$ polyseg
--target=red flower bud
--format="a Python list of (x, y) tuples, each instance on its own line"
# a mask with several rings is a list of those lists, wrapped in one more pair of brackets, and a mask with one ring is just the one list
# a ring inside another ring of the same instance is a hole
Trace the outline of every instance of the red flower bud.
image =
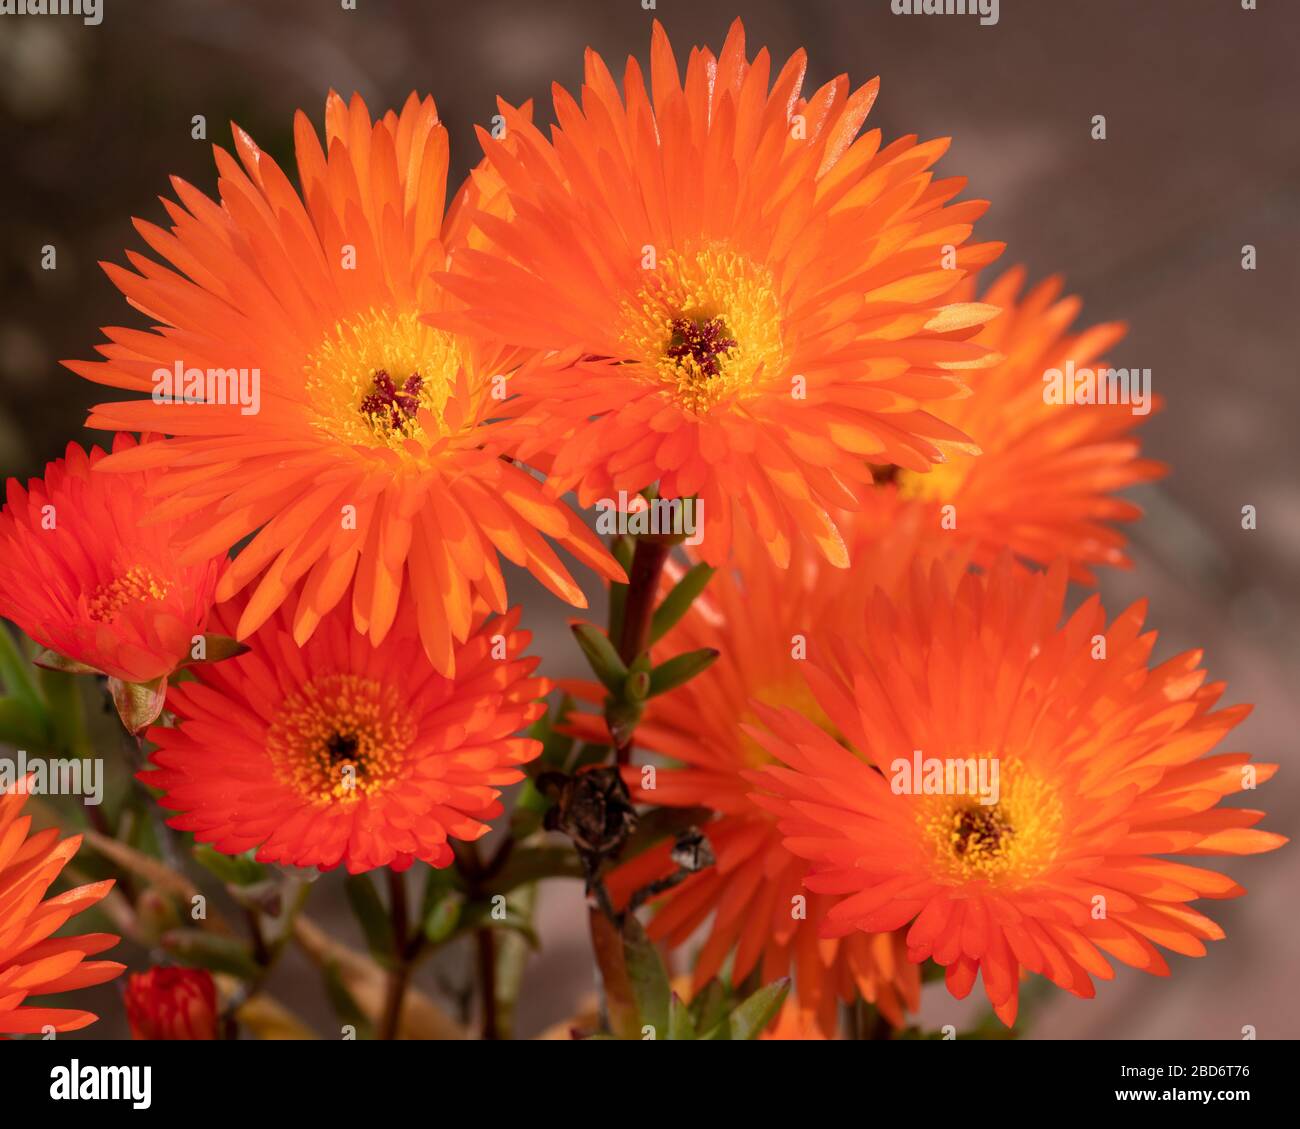
[(125, 998), (128, 1019), (133, 1038), (151, 1040), (212, 1040), (218, 1038), (218, 1014), (216, 988), (211, 974), (205, 970), (167, 967), (156, 967), (128, 977)]

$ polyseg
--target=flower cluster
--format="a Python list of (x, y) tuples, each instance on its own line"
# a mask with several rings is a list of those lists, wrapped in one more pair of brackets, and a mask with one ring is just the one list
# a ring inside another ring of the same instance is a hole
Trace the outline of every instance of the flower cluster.
[[(133, 396), (95, 406), (88, 426), (114, 433), (110, 451), (72, 445), (40, 480), (10, 483), (0, 519), (0, 612), (42, 649), (35, 660), (54, 674), (106, 676), (114, 703), (147, 760), (137, 765), (140, 804), (166, 814), (152, 866), (189, 848), (234, 894), (256, 926), (241, 959), (209, 963), (243, 987), (219, 986), (203, 969), (203, 930), (178, 930), (157, 893), (126, 886), (136, 939), (158, 940), (193, 969), (162, 967), (128, 978), (124, 1000), (132, 1034), (141, 1038), (208, 1039), (256, 1022), (257, 993), (291, 936), (319, 956), (316, 927), (292, 922), (315, 873), (340, 869), (372, 949), (389, 945), (387, 993), (334, 952), (321, 959), (354, 975), (357, 1006), (389, 1037), (414, 1020), (402, 1009), (412, 964), (434, 945), (479, 930), (489, 972), (481, 988), (486, 1030), (497, 1033), (491, 928), (527, 911), (512, 897), (542, 876), (581, 875), (613, 1032), (834, 1037), (872, 1011), (887, 1030), (908, 1027), (927, 969), (960, 998), (980, 979), (997, 1017), (1016, 1022), (1020, 982), (1028, 972), (1082, 997), (1114, 974), (1109, 959), (1164, 975), (1162, 950), (1199, 956), (1223, 930), (1191, 904), (1241, 893), (1234, 880), (1178, 856), (1241, 855), (1273, 849), (1260, 811), (1220, 803), (1267, 780), (1276, 767), (1213, 751), (1247, 708), (1220, 708), (1197, 651), (1154, 664), (1141, 604), (1108, 618), (1095, 594), (1067, 614), (1067, 588), (1127, 562), (1120, 525), (1139, 516), (1118, 492), (1164, 473), (1138, 451), (1139, 416), (1118, 402), (1062, 404), (1044, 396), (1044, 372), (1100, 364), (1123, 328), (1073, 329), (1080, 303), (1016, 267), (981, 285), (976, 278), (1003, 246), (973, 240), (984, 201), (964, 200), (962, 178), (937, 177), (946, 139), (887, 141), (865, 125), (879, 89), (841, 76), (806, 92), (803, 52), (778, 67), (764, 49), (751, 57), (738, 21), (717, 54), (694, 48), (683, 71), (657, 23), (647, 70), (629, 59), (620, 81), (589, 51), (581, 90), (553, 92), (555, 126), (533, 124), (534, 107), (502, 104), (480, 162), (449, 202), (447, 133), (431, 97), (374, 118), (360, 98), (329, 95), (322, 140), (305, 114), (294, 125), (297, 184), (237, 126), (232, 153), (216, 148), (217, 197), (174, 179), (167, 227), (136, 221), (148, 251), (106, 268), (151, 328), (105, 328), (95, 362), (67, 362), (76, 374)], [(24, 1004), (26, 997), (97, 984), (122, 970), (88, 958), (117, 940), (107, 934), (53, 938), (71, 915), (106, 897), (108, 881), (40, 900), (77, 848), (52, 830), (29, 836), (21, 786), (0, 797), (0, 1032), (82, 1027), (94, 1017)], [(569, 605), (588, 603), (560, 551), (610, 587), (608, 627), (573, 626), (597, 680), (567, 682), (554, 718), (506, 583), (514, 564)], [(648, 1015), (625, 966), (660, 967), (664, 1013)], [(694, 947), (692, 974), (669, 994), (657, 949)], [(639, 531), (636, 514), (649, 506), (693, 515), (693, 528)], [(604, 544), (583, 514), (595, 504), (627, 523)], [(121, 827), (99, 826), (104, 860), (125, 866)], [(420, 916), (406, 903), (405, 871), (428, 873)], [(387, 907), (366, 873), (385, 871)], [(523, 784), (507, 820), (502, 790)]]

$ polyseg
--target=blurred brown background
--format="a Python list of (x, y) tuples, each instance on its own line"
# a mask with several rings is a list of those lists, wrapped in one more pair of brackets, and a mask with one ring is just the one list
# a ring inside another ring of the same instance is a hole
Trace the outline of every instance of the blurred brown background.
[[(400, 103), (412, 89), (433, 94), (451, 133), (454, 177), (478, 159), (471, 125), (491, 120), (494, 96), (536, 99), (547, 121), (551, 80), (577, 88), (585, 45), (602, 51), (616, 73), (630, 51), (645, 60), (652, 15), (663, 20), (682, 60), (692, 42), (719, 47), (732, 17), (743, 16), (752, 50), (765, 43), (779, 60), (801, 45), (810, 49), (809, 90), (838, 73), (884, 81), (870, 122), (890, 138), (907, 133), (955, 137), (940, 172), (970, 177), (969, 194), (994, 201), (978, 235), (1009, 241), (1003, 265), (1024, 260), (1035, 278), (1059, 270), (1084, 298), (1086, 320), (1125, 319), (1132, 328), (1116, 363), (1148, 367), (1168, 407), (1143, 429), (1147, 452), (1173, 466), (1166, 482), (1135, 495), (1149, 513), (1135, 533), (1135, 571), (1102, 581), (1111, 610), (1145, 594), (1162, 638), (1157, 657), (1204, 645), (1212, 675), (1229, 681), (1228, 701), (1258, 705), (1230, 743), (1285, 766), (1261, 795), (1270, 828), (1295, 836), (1299, 825), (1300, 597), (1293, 575), (1300, 552), (1300, 497), (1293, 432), (1300, 417), (1298, 211), (1300, 203), (1300, 4), (1263, 0), (1251, 12), (1234, 0), (1002, 0), (998, 25), (982, 28), (975, 16), (892, 16), (888, 0), (659, 0), (653, 13), (638, 0), (358, 0), (356, 12), (330, 0), (105, 0), (103, 25), (85, 28), (77, 18), (0, 17), (0, 278), (0, 472), (28, 476), (60, 453), (102, 391), (58, 367), (58, 358), (90, 357), (101, 325), (139, 322), (95, 264), (141, 247), (129, 217), (165, 221), (157, 198), (174, 172), (212, 193), (215, 181), (209, 144), (191, 139), (191, 116), (206, 115), (209, 141), (227, 145), (232, 118), (290, 168), (292, 112), (301, 106), (319, 123), (326, 90), (361, 91), (374, 112)], [(1292, 848), (1232, 865), (1250, 896), (1207, 907), (1229, 932), (1201, 961), (1173, 956), (1171, 981), (1122, 970), (1090, 1003), (1052, 993), (1031, 1031), (1037, 1037), (1237, 1038), (1248, 1023), (1264, 1038), (1300, 1037), (1300, 853)], [(580, 893), (571, 882), (545, 886), (540, 923), (547, 950), (533, 961), (519, 1018), (523, 1036), (564, 1018), (591, 981)], [(519, 585), (550, 674), (578, 673), (561, 606)], [(289, 960), (271, 987), (324, 1030), (334, 1027), (313, 972)], [(963, 1023), (974, 1011), (931, 989), (922, 1015), (927, 1024)], [(326, 915), (348, 940), (360, 941), (342, 908)], [(40, 247), (57, 246), (58, 270), (39, 270)], [(1090, 140), (1092, 115), (1106, 114), (1108, 140)], [(1258, 247), (1258, 270), (1241, 270), (1241, 247)], [(1242, 505), (1258, 508), (1258, 530), (1241, 530)], [(88, 1035), (121, 1034), (120, 1023), (108, 1017)], [(115, 1013), (109, 988), (99, 993), (106, 1017)], [(438, 991), (427, 967), (420, 985)]]

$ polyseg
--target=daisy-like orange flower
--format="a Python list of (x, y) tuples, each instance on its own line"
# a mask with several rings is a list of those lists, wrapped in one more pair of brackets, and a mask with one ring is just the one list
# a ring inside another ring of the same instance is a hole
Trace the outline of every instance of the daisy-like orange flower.
[(23, 787), (0, 793), (0, 1034), (38, 1034), (48, 1027), (59, 1033), (85, 1028), (99, 1017), (81, 1009), (51, 1007), (26, 1001), (107, 982), (125, 970), (118, 962), (88, 959), (114, 946), (120, 938), (108, 933), (53, 937), (73, 916), (103, 900), (114, 884), (109, 880), (92, 883), (49, 897), (45, 895), (81, 845), (79, 835), (60, 841), (56, 827), (30, 835), (31, 817), (21, 814), (27, 794)]
[(219, 1014), (216, 986), (211, 973), (204, 969), (155, 967), (141, 973), (129, 975), (126, 982), (125, 1005), (133, 1040), (216, 1040), (219, 1036)]
[[(257, 860), (327, 870), (343, 863), (352, 874), (382, 866), (405, 870), (416, 858), (440, 867), (453, 861), (448, 839), (476, 840), (500, 811), (500, 787), (523, 779), (519, 766), (539, 754), (539, 742), (514, 735), (541, 715), (546, 684), (532, 675), (538, 660), (521, 655), (531, 636), (517, 627), (519, 610), (477, 621), (466, 641), (456, 646), (454, 678), (437, 673), (423, 655), (409, 604), (405, 600), (392, 632), (376, 647), (356, 630), (348, 607), (336, 607), (301, 648), (294, 640), (291, 612), (284, 606), (250, 640), (251, 652), (223, 663), (196, 668), (198, 680), (177, 685), (168, 704), (178, 724), (150, 729), (147, 737), (158, 746), (140, 780), (162, 791), (161, 805), (178, 813), (167, 822), (230, 855), (256, 849)], [(219, 607), (216, 614), (232, 623), (245, 611), (237, 602)]]
[[(1002, 311), (973, 338), (1002, 357), (998, 365), (966, 374), (974, 394), (935, 406), (934, 413), (972, 437), (983, 452), (977, 457), (958, 456), (926, 475), (891, 467), (881, 477), (894, 480), (869, 499), (874, 523), (889, 524), (903, 509), (919, 507), (925, 511), (927, 528), (943, 541), (969, 544), (977, 564), (987, 567), (1008, 547), (1018, 558), (1046, 565), (1063, 556), (1070, 562), (1072, 579), (1091, 584), (1093, 564), (1127, 566), (1123, 535), (1110, 523), (1131, 521), (1141, 515), (1137, 506), (1114, 496), (1115, 492), (1162, 475), (1162, 463), (1141, 458), (1133, 432), (1159, 404), (1158, 397), (1139, 403), (1054, 402), (1046, 374), (1101, 372), (1110, 367), (1101, 358), (1123, 337), (1124, 327), (1114, 322), (1071, 332), (1081, 304), (1076, 297), (1061, 297), (1062, 280), (1050, 277), (1022, 295), (1025, 271), (1015, 267), (993, 282), (980, 301)], [(958, 295), (974, 297), (974, 283), (964, 282)]]
[[(15, 479), (8, 480), (6, 505), (0, 515), (0, 615), (11, 620), (36, 642), (81, 666), (91, 667), (123, 682), (146, 683), (166, 676), (192, 657), (195, 638), (203, 635), (226, 556), (208, 555), (183, 564), (176, 559), (176, 525), (170, 522), (146, 523), (151, 506), (144, 496), (160, 477), (149, 469), (116, 478), (94, 472), (107, 459), (104, 450), (70, 444), (64, 458), (48, 464), (43, 479), (33, 479), (25, 488)], [(162, 445), (121, 433), (114, 438), (113, 453), (124, 456), (156, 449)]]
[(621, 94), (600, 56), (588, 50), (580, 102), (555, 87), (556, 126), (549, 141), (524, 113), (502, 104), (505, 138), (482, 137), (487, 163), (505, 183), (512, 219), (486, 213), (473, 217), (488, 245), (458, 255), (446, 283), (468, 307), (434, 319), (442, 325), (476, 325), (521, 346), (554, 352), (546, 365), (529, 366), (512, 378), (508, 410), (519, 423), (513, 453), (546, 467), (557, 491), (576, 487), (582, 505), (658, 482), (661, 497), (699, 497), (708, 529), (701, 552), (711, 564), (727, 558), (733, 524), (756, 529), (782, 565), (796, 540), (808, 539), (841, 568), (848, 554), (828, 509), (854, 507), (871, 482), (866, 460), (924, 471), (948, 452), (976, 449), (931, 409), (966, 392), (960, 375), (991, 360), (987, 348), (968, 339), (993, 310), (950, 298), (961, 277), (997, 256), (1001, 245), (967, 243), (984, 202), (951, 203), (965, 181), (934, 178), (931, 167), (947, 147), (946, 139), (919, 144), (910, 136), (883, 147), (878, 129), (857, 136), (877, 95), (877, 81), (853, 90), (843, 75), (803, 98), (804, 52), (797, 52), (773, 79), (766, 49), (748, 61), (741, 23), (735, 22), (719, 55), (692, 49), (683, 83), (664, 29), (655, 23), (650, 54), (650, 93), (638, 62), (628, 59)]
[(910, 959), (944, 965), (949, 991), (964, 998), (979, 973), (996, 1014), (1009, 1026), (1015, 1021), (1021, 971), (1038, 972), (1079, 997), (1095, 995), (1092, 977), (1112, 978), (1108, 957), (1161, 976), (1170, 970), (1158, 947), (1198, 957), (1224, 930), (1189, 904), (1198, 897), (1229, 898), (1244, 892), (1230, 877), (1168, 856), (1240, 855), (1272, 850), (1286, 839), (1254, 828), (1264, 813), (1219, 802), (1273, 776), (1276, 765), (1249, 764), (1247, 753), (1206, 754), (1250, 711), (1246, 705), (1214, 709), (1225, 686), (1207, 682), (1196, 651), (1149, 666), (1156, 633), (1142, 631), (1145, 608), (1135, 603), (1108, 625), (1096, 595), (1061, 623), (1068, 574), (1063, 562), (1045, 573), (1026, 573), (1005, 556), (988, 575), (967, 574), (956, 584), (940, 570), (918, 572), (896, 601), (878, 593), (861, 630), (834, 649), (834, 662), (811, 661), (806, 671), (817, 709), (756, 708), (763, 725), (749, 728), (750, 735), (779, 762), (754, 773), (756, 801), (779, 817), (786, 848), (810, 862), (809, 890), (832, 901), (822, 926), (825, 937), (865, 936), (904, 929)]
[(90, 426), (163, 432), (167, 441), (106, 460), (104, 470), (157, 468), (164, 472), (150, 490), (157, 518), (182, 519), (187, 560), (201, 560), (255, 533), (217, 587), (222, 602), (256, 581), (236, 629), (240, 639), (250, 635), (293, 594), (292, 634), (301, 643), (348, 593), (355, 626), (378, 646), (391, 630), (402, 591), (409, 587), (424, 649), (440, 671), (451, 675), (455, 646), (469, 638), (476, 599), (503, 613), (508, 605), (500, 556), (526, 568), (561, 598), (585, 607), (582, 593), (547, 541), (548, 537), (610, 579), (622, 574), (583, 523), (527, 472), (483, 449), (499, 380), (520, 358), (489, 342), (432, 328), (420, 319), (447, 300), (430, 275), (469, 243), (465, 201), (495, 195), (490, 174), (473, 179), (444, 214), (449, 144), (432, 99), (411, 97), (402, 110), (372, 121), (363, 101), (331, 95), (325, 109), (326, 150), (302, 112), (294, 122), (301, 199), (279, 167), (237, 126), (234, 157), (217, 147), (220, 203), (174, 178), (178, 204), (165, 199), (171, 230), (137, 220), (137, 231), (169, 266), (130, 252), (131, 269), (104, 268), (132, 304), (160, 323), (154, 331), (108, 328), (103, 361), (68, 365), (90, 379), (152, 396), (95, 407)]
[[(836, 1034), (838, 1002), (862, 996), (898, 1027), (919, 1002), (920, 970), (908, 962), (901, 936), (859, 934), (829, 941), (819, 939), (819, 928), (832, 899), (803, 889), (808, 862), (786, 850), (774, 816), (753, 802), (747, 772), (770, 762), (770, 757), (741, 727), (755, 720), (754, 702), (795, 707), (821, 718), (800, 674), (808, 659), (848, 626), (861, 623), (865, 597), (875, 583), (895, 588), (919, 546), (927, 543), (917, 512), (878, 536), (869, 555), (855, 552), (853, 574), (832, 568), (809, 546), (796, 546), (790, 571), (778, 570), (752, 536), (737, 539), (734, 569), (720, 570), (680, 623), (653, 649), (652, 662), (702, 647), (717, 648), (721, 655), (709, 669), (668, 694), (650, 699), (636, 733), (636, 743), (678, 763), (656, 767), (652, 787), (643, 787), (642, 768), (627, 769), (626, 779), (637, 801), (670, 807), (704, 807), (717, 814), (704, 828), (717, 861), (658, 898), (650, 936), (680, 946), (712, 919), (695, 971), (696, 991), (720, 971), (733, 953), (732, 980), (738, 983), (757, 970), (765, 983), (794, 973), (794, 989), (782, 1011), (801, 1013), (788, 1029), (814, 1026), (827, 1038)], [(666, 843), (630, 861), (611, 874), (609, 886), (616, 901), (676, 870)], [(601, 718), (583, 714), (571, 725), (589, 739), (604, 740)], [(577, 684), (570, 688), (583, 699), (599, 701), (603, 693), (597, 685)], [(963, 564), (955, 556), (947, 567), (955, 573)]]

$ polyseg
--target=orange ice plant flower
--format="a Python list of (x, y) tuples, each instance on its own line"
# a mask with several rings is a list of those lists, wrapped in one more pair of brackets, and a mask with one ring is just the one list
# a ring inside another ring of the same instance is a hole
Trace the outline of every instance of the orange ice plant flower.
[[(1273, 776), (1275, 764), (1249, 764), (1247, 753), (1209, 753), (1250, 710), (1246, 705), (1215, 709), (1224, 684), (1207, 682), (1196, 651), (1149, 666), (1156, 633), (1142, 631), (1145, 607), (1136, 603), (1108, 624), (1096, 595), (1061, 623), (1067, 576), (1063, 563), (1044, 573), (1026, 573), (1004, 557), (989, 574), (952, 578), (920, 569), (897, 600), (878, 593), (860, 630), (806, 672), (817, 711), (757, 707), (761, 722), (748, 732), (778, 762), (753, 774), (757, 802), (777, 816), (787, 849), (810, 862), (809, 890), (832, 901), (822, 928), (826, 937), (850, 937), (904, 929), (910, 958), (944, 965), (948, 989), (961, 999), (981, 974), (988, 998), (1004, 1024), (1015, 1023), (1021, 971), (1038, 973), (1079, 997), (1094, 996), (1093, 978), (1113, 978), (1109, 957), (1160, 976), (1170, 971), (1158, 947), (1192, 957), (1224, 934), (1220, 926), (1189, 904), (1198, 898), (1230, 898), (1244, 892), (1230, 877), (1177, 858), (1251, 854), (1275, 849), (1285, 838), (1253, 827), (1265, 813), (1219, 802)], [(989, 784), (996, 760), (998, 785), (977, 796), (969, 783), (942, 791), (928, 766), (924, 782), (907, 780), (918, 751), (923, 758), (960, 760)], [(829, 717), (839, 741), (817, 719)]]
[[(217, 147), (219, 203), (174, 177), (178, 202), (164, 200), (171, 229), (137, 220), (137, 231), (166, 264), (129, 252), (130, 269), (107, 264), (106, 271), (132, 304), (160, 324), (153, 331), (108, 328), (103, 361), (68, 365), (90, 380), (156, 396), (97, 406), (90, 426), (164, 431), (166, 442), (107, 460), (104, 470), (158, 468), (155, 518), (182, 520), (187, 560), (200, 560), (254, 534), (217, 588), (223, 602), (252, 584), (236, 633), (247, 638), (290, 597), (293, 638), (303, 643), (334, 606), (348, 601), (356, 627), (378, 646), (391, 631), (402, 591), (409, 588), (424, 649), (440, 671), (451, 674), (455, 645), (468, 639), (477, 600), (503, 613), (508, 605), (500, 556), (528, 569), (553, 592), (581, 607), (586, 600), (546, 538), (612, 579), (622, 573), (581, 521), (525, 471), (484, 450), (498, 377), (519, 362), (519, 355), (479, 338), (437, 330), (420, 320), (448, 300), (431, 275), (471, 241), (464, 203), (475, 196), (487, 213), (497, 192), (489, 175), (478, 176), (444, 213), (449, 144), (432, 99), (411, 97), (401, 111), (372, 121), (363, 100), (330, 94), (325, 113), (326, 149), (301, 111), (294, 122), (301, 198), (277, 165), (238, 126), (233, 130), (237, 159)], [(223, 375), (248, 369), (244, 396)], [(170, 402), (192, 391), (207, 402)], [(182, 388), (160, 379), (180, 370)]]
[[(259, 861), (328, 869), (342, 864), (353, 874), (384, 865), (403, 870), (417, 858), (439, 868), (453, 861), (449, 839), (475, 840), (488, 831), (487, 821), (501, 812), (500, 787), (523, 779), (519, 766), (540, 753), (539, 742), (514, 735), (541, 715), (546, 684), (532, 675), (538, 661), (522, 654), (531, 636), (517, 628), (519, 610), (477, 621), (465, 642), (457, 645), (453, 678), (437, 673), (422, 652), (409, 606), (404, 602), (393, 631), (376, 647), (355, 629), (349, 607), (337, 606), (301, 648), (294, 641), (291, 614), (284, 606), (251, 637), (249, 654), (196, 669), (197, 680), (177, 685), (168, 706), (178, 719), (174, 728), (155, 726), (147, 735), (158, 746), (140, 779), (163, 792), (159, 802), (174, 813), (168, 824), (229, 855), (254, 850)], [(243, 610), (236, 600), (216, 613), (233, 624)]]
[[(125, 682), (145, 683), (168, 675), (192, 657), (195, 637), (204, 633), (225, 556), (210, 554), (183, 564), (177, 560), (175, 522), (147, 522), (151, 507), (145, 496), (160, 478), (152, 469), (114, 477), (93, 472), (107, 459), (104, 450), (70, 444), (64, 458), (48, 464), (43, 479), (33, 479), (25, 488), (15, 479), (8, 480), (6, 504), (0, 515), (0, 613), (38, 643), (65, 658)], [(115, 436), (113, 453), (124, 456), (162, 447), (157, 441), (139, 443), (125, 433)]]
[[(1062, 297), (1062, 279), (1053, 276), (1024, 292), (1025, 270), (1015, 267), (991, 284), (979, 300), (1002, 311), (973, 338), (1002, 357), (996, 365), (966, 374), (973, 395), (936, 406), (935, 413), (971, 436), (983, 452), (977, 457), (958, 456), (926, 476), (890, 467), (880, 477), (893, 480), (868, 500), (875, 524), (889, 524), (905, 509), (922, 508), (927, 528), (945, 543), (969, 545), (975, 563), (987, 567), (1007, 548), (1022, 560), (1047, 565), (1060, 557), (1070, 561), (1072, 579), (1092, 583), (1095, 565), (1128, 566), (1123, 535), (1114, 525), (1140, 517), (1139, 507), (1116, 496), (1115, 492), (1160, 476), (1164, 465), (1141, 457), (1134, 431), (1160, 403), (1154, 398), (1136, 411), (1130, 403), (1052, 403), (1045, 394), (1045, 374), (1073, 362), (1076, 370), (1106, 368), (1103, 358), (1123, 336), (1124, 326), (1111, 322), (1072, 332), (1081, 304), (1075, 296)], [(974, 284), (966, 282), (959, 293), (974, 296)]]
[(26, 1001), (104, 983), (119, 975), (126, 967), (118, 962), (88, 959), (116, 945), (119, 937), (109, 934), (54, 936), (72, 917), (101, 901), (114, 885), (111, 879), (84, 885), (50, 897), (45, 896), (80, 846), (80, 835), (60, 841), (56, 827), (31, 834), (31, 817), (21, 814), (27, 794), (22, 786), (0, 794), (0, 1034), (39, 1034), (47, 1027), (58, 1033), (80, 1030), (99, 1018), (87, 1011)]
[[(772, 759), (741, 727), (755, 720), (754, 702), (797, 707), (821, 717), (800, 675), (807, 658), (850, 625), (860, 625), (865, 596), (874, 584), (895, 587), (924, 538), (918, 512), (878, 535), (868, 554), (853, 542), (854, 572), (833, 569), (809, 546), (796, 546), (789, 571), (778, 570), (751, 535), (737, 539), (734, 570), (720, 570), (680, 623), (653, 649), (652, 661), (708, 646), (721, 652), (711, 668), (669, 693), (650, 699), (636, 733), (637, 744), (676, 762), (656, 767), (649, 787), (639, 767), (627, 770), (626, 779), (637, 801), (670, 807), (704, 807), (715, 815), (704, 827), (717, 861), (656, 899), (657, 912), (647, 931), (655, 939), (682, 946), (707, 923), (709, 931), (693, 973), (696, 991), (719, 972), (732, 955), (731, 978), (738, 983), (757, 970), (765, 983), (794, 974), (794, 988), (782, 1011), (800, 1013), (786, 1030), (809, 1026), (832, 1038), (838, 1029), (838, 1003), (862, 996), (898, 1028), (919, 1004), (920, 970), (908, 962), (901, 936), (859, 934), (825, 941), (818, 932), (832, 898), (803, 889), (808, 863), (785, 848), (775, 818), (753, 801), (747, 773)], [(621, 903), (634, 891), (675, 871), (667, 843), (628, 862), (610, 875), (610, 892)], [(592, 740), (606, 740), (600, 718), (575, 715), (570, 724)], [(600, 687), (577, 683), (570, 688), (582, 699), (600, 701)], [(962, 562), (954, 557), (948, 567), (956, 573)]]
[(855, 508), (872, 482), (866, 460), (924, 471), (951, 452), (977, 449), (932, 409), (966, 392), (962, 374), (991, 360), (987, 349), (969, 339), (994, 310), (951, 297), (964, 275), (995, 257), (1001, 246), (967, 242), (984, 202), (951, 203), (965, 181), (934, 178), (931, 168), (948, 143), (906, 137), (882, 147), (879, 129), (858, 135), (878, 92), (875, 80), (853, 91), (843, 75), (804, 97), (805, 53), (799, 50), (774, 78), (766, 49), (749, 61), (739, 20), (719, 53), (692, 49), (683, 82), (666, 34), (656, 22), (650, 51), (650, 91), (638, 62), (628, 59), (621, 92), (600, 56), (588, 50), (580, 101), (555, 87), (556, 127), (548, 140), (520, 110), (501, 104), (507, 132), (501, 141), (480, 134), (488, 165), (504, 183), (513, 218), (483, 212), (474, 218), (487, 243), (458, 255), (445, 282), (467, 306), (433, 318), (441, 325), (473, 325), (527, 348), (551, 351), (545, 364), (527, 366), (511, 379), (516, 455), (546, 466), (557, 491), (576, 487), (582, 505), (658, 482), (661, 497), (698, 497), (704, 504), (706, 561), (725, 560), (734, 525), (754, 527), (783, 566), (795, 540), (808, 539), (841, 568), (848, 555), (829, 508)]

